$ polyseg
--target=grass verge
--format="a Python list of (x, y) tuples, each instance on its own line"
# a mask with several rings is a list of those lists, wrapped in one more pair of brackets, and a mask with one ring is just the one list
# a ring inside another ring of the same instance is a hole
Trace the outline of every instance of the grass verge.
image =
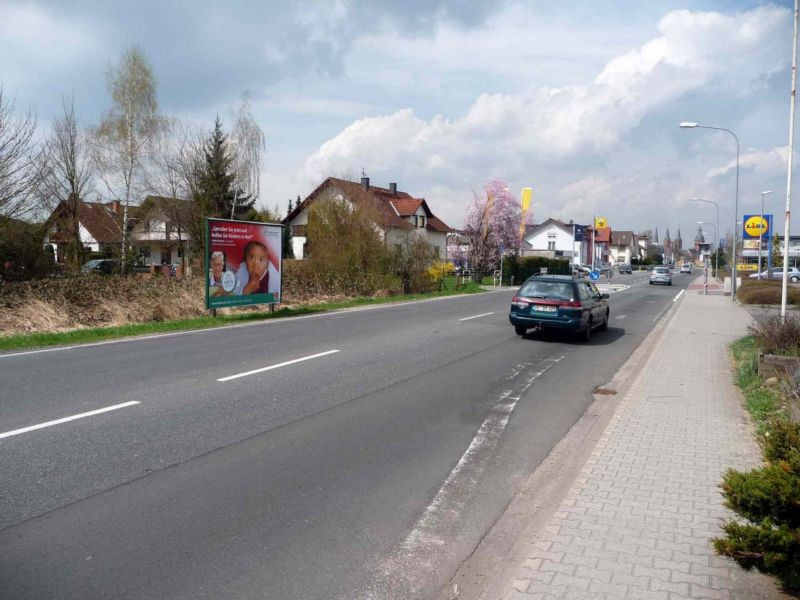
[(752, 417), (759, 433), (763, 433), (771, 420), (776, 417), (783, 418), (787, 415), (787, 409), (784, 398), (778, 389), (766, 386), (763, 379), (758, 375), (758, 350), (753, 336), (747, 336), (736, 341), (731, 346), (736, 372), (736, 382), (745, 397), (745, 405)]
[(247, 322), (317, 313), (365, 305), (392, 303), (482, 292), (482, 287), (473, 283), (458, 290), (448, 289), (441, 291), (386, 297), (366, 297), (338, 302), (322, 303), (290, 308), (282, 308), (273, 312), (248, 312), (212, 317), (208, 316), (173, 321), (138, 323), (113, 327), (89, 328), (57, 333), (40, 333), (16, 335), (0, 338), (0, 351), (61, 345), (70, 345), (109, 340), (141, 335), (184, 331), (217, 327), (235, 323)]

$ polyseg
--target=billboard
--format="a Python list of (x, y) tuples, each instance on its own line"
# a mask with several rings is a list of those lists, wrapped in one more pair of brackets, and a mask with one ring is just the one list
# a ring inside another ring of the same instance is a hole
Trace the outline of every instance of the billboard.
[(206, 307), (210, 309), (226, 307), (278, 303), (281, 297), (282, 248), (281, 247), (283, 225), (208, 218), (206, 222)]
[(765, 238), (769, 236), (772, 228), (772, 214), (764, 214), (762, 219), (761, 215), (757, 214), (755, 215), (744, 215), (743, 224), (743, 238), (746, 239), (759, 238), (762, 234)]

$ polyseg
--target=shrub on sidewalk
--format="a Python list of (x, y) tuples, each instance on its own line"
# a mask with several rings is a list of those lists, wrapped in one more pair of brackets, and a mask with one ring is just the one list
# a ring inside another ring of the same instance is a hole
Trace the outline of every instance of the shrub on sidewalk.
[(793, 316), (788, 316), (785, 321), (776, 315), (754, 324), (749, 327), (749, 333), (754, 337), (756, 344), (764, 353), (796, 356), (800, 355), (800, 318)]
[(714, 540), (715, 550), (734, 559), (745, 568), (755, 567), (760, 571), (776, 575), (786, 590), (792, 593), (800, 593), (800, 425), (786, 420), (773, 422), (763, 437), (763, 447), (767, 462), (764, 466), (745, 473), (729, 470), (724, 476), (722, 487), (727, 506), (743, 517), (746, 522), (730, 521), (723, 526), (727, 537)]
[[(782, 287), (782, 281), (778, 280), (754, 280), (744, 279), (737, 292), (737, 299), (744, 304), (759, 304), (772, 305), (781, 303)], [(787, 302), (790, 304), (800, 304), (800, 290), (794, 286), (790, 286), (787, 295)]]

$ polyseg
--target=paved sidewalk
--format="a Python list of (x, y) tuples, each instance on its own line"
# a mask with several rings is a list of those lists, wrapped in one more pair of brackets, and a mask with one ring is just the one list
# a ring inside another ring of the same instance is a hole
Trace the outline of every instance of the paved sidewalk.
[(733, 514), (723, 507), (718, 485), (726, 468), (748, 469), (760, 464), (760, 453), (754, 441), (750, 422), (733, 382), (727, 352), (728, 343), (744, 335), (750, 317), (727, 297), (685, 295), (654, 345), (651, 356), (626, 393), (602, 437), (558, 509), (547, 524), (513, 560), (512, 578), (502, 595), (503, 600), (528, 600), (549, 598), (626, 599), (724, 598), (728, 599), (783, 598), (770, 578), (740, 569), (733, 561), (716, 555), (710, 540), (721, 533), (720, 524)]

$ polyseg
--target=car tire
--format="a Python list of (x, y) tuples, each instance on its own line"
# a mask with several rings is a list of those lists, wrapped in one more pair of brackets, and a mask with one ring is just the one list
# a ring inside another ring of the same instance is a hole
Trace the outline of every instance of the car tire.
[(600, 331), (606, 331), (608, 330), (608, 326), (610, 315), (610, 311), (607, 310), (605, 317), (603, 322), (599, 328)]
[(516, 334), (520, 336), (524, 336), (527, 332), (527, 328), (523, 326), (519, 325), (515, 325), (515, 330)]
[(580, 333), (580, 339), (583, 343), (587, 343), (590, 341), (592, 332), (592, 322), (591, 318), (590, 318), (585, 329)]
[(797, 283), (800, 279), (796, 276), (794, 276), (790, 278), (790, 279), (792, 283)]

